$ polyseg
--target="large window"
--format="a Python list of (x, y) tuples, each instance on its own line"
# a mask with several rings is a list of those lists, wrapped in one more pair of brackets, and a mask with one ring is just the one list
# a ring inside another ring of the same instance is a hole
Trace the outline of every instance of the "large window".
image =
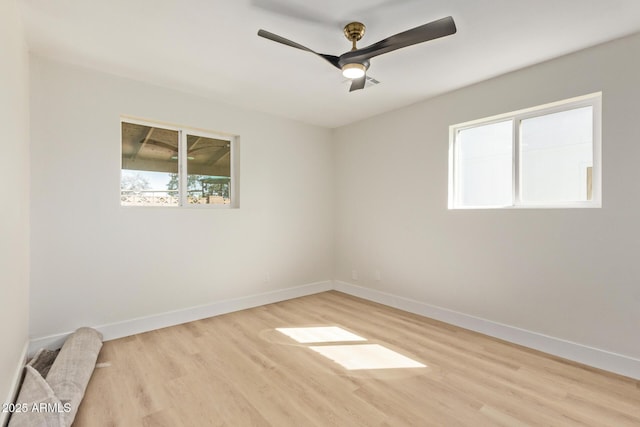
[(561, 102), (467, 123), (451, 126), (450, 131), (449, 200), (449, 209), (482, 208), (583, 207), (601, 207), (600, 114), (601, 94), (595, 94)]
[(237, 206), (234, 187), (234, 137), (221, 135), (179, 127), (160, 125), (132, 120), (123, 119), (121, 123), (122, 141), (121, 186), (121, 206), (217, 206), (222, 207)]

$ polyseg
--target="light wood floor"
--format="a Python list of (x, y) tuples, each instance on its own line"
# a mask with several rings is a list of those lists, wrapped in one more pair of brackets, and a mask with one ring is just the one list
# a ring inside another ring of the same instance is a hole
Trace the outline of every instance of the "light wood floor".
[[(534, 425), (557, 426), (640, 426), (640, 382), (586, 367), (442, 323), (332, 291), (324, 293), (216, 317), (116, 340), (105, 342), (94, 373), (76, 418), (75, 427), (100, 426), (189, 426), (368, 426), (513, 426)], [(367, 339), (366, 344), (378, 344), (424, 364), (426, 368), (367, 370), (349, 370), (275, 330), (280, 327), (304, 327), (308, 326), (338, 326)]]

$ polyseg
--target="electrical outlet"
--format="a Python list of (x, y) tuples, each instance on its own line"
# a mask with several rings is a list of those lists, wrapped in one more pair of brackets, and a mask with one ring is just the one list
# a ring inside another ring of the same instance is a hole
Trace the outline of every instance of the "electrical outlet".
[(374, 273), (374, 279), (377, 281), (381, 281), (382, 277), (381, 278), (381, 274), (379, 270), (375, 270)]
[(352, 280), (357, 280), (359, 279), (357, 270), (352, 270)]
[(268, 273), (266, 273), (264, 277), (264, 283), (270, 283), (271, 279), (270, 274)]

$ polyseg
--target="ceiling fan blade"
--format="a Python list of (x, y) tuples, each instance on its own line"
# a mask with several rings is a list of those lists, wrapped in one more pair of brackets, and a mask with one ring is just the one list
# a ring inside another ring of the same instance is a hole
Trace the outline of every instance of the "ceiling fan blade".
[(365, 86), (366, 81), (367, 77), (363, 75), (363, 77), (355, 79), (352, 79), (352, 82), (349, 91), (350, 92), (363, 89)]
[(338, 63), (339, 59), (337, 56), (329, 55), (318, 53), (302, 45), (270, 32), (260, 29), (257, 34), (261, 37), (295, 48), (312, 53), (323, 58), (336, 68), (341, 68)]
[(432, 40), (456, 33), (457, 29), (453, 18), (449, 16), (397, 34), (380, 41), (364, 48), (348, 52), (340, 56), (340, 63), (361, 62), (382, 54), (387, 53), (402, 48)]

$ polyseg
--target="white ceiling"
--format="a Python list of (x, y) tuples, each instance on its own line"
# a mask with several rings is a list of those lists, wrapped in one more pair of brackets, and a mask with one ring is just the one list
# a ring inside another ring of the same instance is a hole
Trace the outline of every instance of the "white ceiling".
[[(321, 126), (335, 127), (391, 110), (482, 80), (574, 51), (640, 31), (640, 0), (338, 0), (309, 1), (291, 0), (20, 0), (30, 50), (37, 54), (172, 88), (183, 90), (255, 110), (264, 111)], [(372, 59), (368, 74), (382, 83), (351, 94), (339, 71), (315, 55), (260, 38), (255, 34), (261, 28), (290, 39), (321, 53), (340, 55), (351, 48), (341, 28), (353, 19), (365, 23), (368, 32), (358, 46), (363, 47), (400, 32), (446, 16), (453, 16), (459, 30), (455, 35), (392, 52)]]

